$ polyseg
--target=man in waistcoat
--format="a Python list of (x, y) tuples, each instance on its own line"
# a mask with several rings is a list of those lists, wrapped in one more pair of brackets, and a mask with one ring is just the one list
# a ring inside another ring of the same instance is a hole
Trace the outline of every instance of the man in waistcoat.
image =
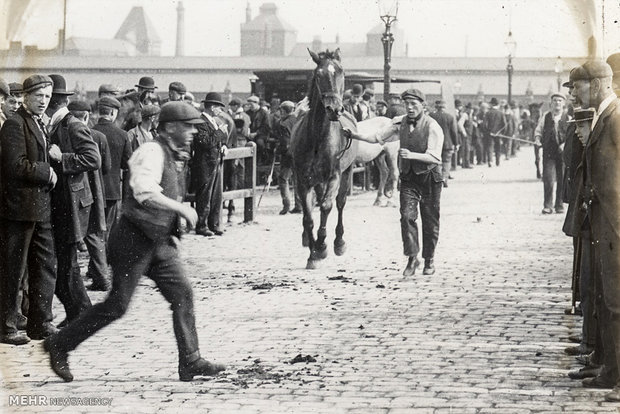
[[(566, 100), (563, 94), (558, 92), (551, 95), (551, 110), (545, 113), (540, 119), (535, 131), (535, 137), (536, 145), (542, 146), (543, 171), (544, 203), (542, 214), (552, 214), (554, 206), (556, 213), (563, 213), (564, 211), (562, 200), (563, 198), (563, 173), (564, 165), (562, 155), (566, 138), (569, 117), (567, 113), (564, 109)], [(556, 184), (555, 203), (553, 199), (553, 194), (554, 184)]]
[(0, 291), (1, 311), (0, 342), (17, 345), (28, 343), (31, 339), (17, 327), (20, 304), (17, 300), (21, 280), (27, 270), (29, 280), (28, 293), (30, 300), (26, 330), (36, 337), (44, 337), (57, 330), (52, 324), (52, 306), (56, 277), (56, 262), (51, 221), (51, 191), (57, 183), (57, 176), (50, 164), (48, 152), (50, 145), (42, 118), (51, 98), (53, 81), (47, 76), (34, 74), (24, 81), (24, 105), (16, 111), (16, 115), (7, 120), (0, 131), (1, 159), (0, 165), (2, 169), (0, 207), (1, 224), (0, 229), (0, 244), (2, 287)]
[(183, 102), (169, 102), (162, 106), (157, 138), (139, 147), (130, 160), (130, 193), (123, 207), (122, 216), (110, 234), (110, 263), (112, 268), (114, 288), (104, 302), (95, 305), (59, 332), (44, 340), (44, 348), (49, 354), (51, 367), (57, 375), (68, 382), (74, 379), (68, 364), (68, 353), (101, 329), (124, 315), (142, 274), (147, 275), (155, 282), (159, 290), (169, 303), (172, 310), (173, 324), (179, 352), (179, 376), (181, 381), (191, 381), (194, 376), (212, 376), (225, 369), (222, 365), (211, 363), (200, 357), (194, 314), (192, 287), (184, 272), (178, 252), (180, 232), (180, 218), (184, 218), (190, 228), (196, 224), (197, 215), (194, 209), (182, 202), (184, 190), (179, 184), (182, 172), (178, 164), (186, 158), (185, 150), (190, 144), (196, 131), (195, 125), (204, 122), (193, 107)]
[(400, 140), (400, 148), (399, 157), (401, 186), (400, 197), (401, 229), (404, 253), (409, 258), (403, 276), (413, 276), (420, 263), (416, 255), (420, 252), (417, 219), (419, 210), (422, 222), (422, 256), (425, 262), (423, 274), (428, 275), (435, 274), (434, 255), (439, 234), (440, 200), (442, 185), (442, 152), (444, 137), (442, 129), (437, 122), (424, 112), (425, 95), (417, 89), (409, 89), (401, 94), (407, 111), (406, 115), (394, 118), (392, 124), (373, 135), (365, 136), (345, 130), (353, 138), (373, 143), (383, 143), (387, 140)]
[(444, 137), (442, 153), (442, 162), (443, 184), (444, 188), (448, 186), (448, 180), (450, 177), (450, 173), (452, 156), (458, 144), (458, 140), (457, 123), (454, 116), (445, 111), (446, 103), (444, 100), (437, 100), (435, 104), (436, 111), (430, 114), (430, 115), (440, 126), (443, 132)]

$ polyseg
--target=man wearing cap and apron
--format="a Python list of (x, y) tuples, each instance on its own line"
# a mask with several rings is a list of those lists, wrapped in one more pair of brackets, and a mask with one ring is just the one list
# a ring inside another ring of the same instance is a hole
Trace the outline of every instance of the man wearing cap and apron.
[(197, 110), (183, 102), (168, 102), (161, 107), (158, 135), (154, 140), (139, 147), (130, 160), (130, 193), (123, 207), (122, 216), (110, 235), (110, 261), (113, 277), (113, 289), (104, 302), (94, 305), (58, 333), (47, 338), (44, 342), (44, 348), (49, 355), (51, 367), (66, 382), (74, 380), (68, 362), (68, 353), (106, 326), (124, 315), (140, 279), (143, 274), (151, 278), (170, 305), (172, 312), (174, 332), (177, 341), (179, 362), (178, 369), (180, 381), (191, 381), (194, 376), (212, 376), (226, 368), (220, 365), (201, 359), (195, 322), (192, 287), (184, 272), (179, 255), (180, 218), (184, 218), (190, 228), (198, 221), (196, 211), (187, 204), (181, 203), (185, 191), (179, 184), (181, 170), (178, 162), (186, 157), (185, 149), (189, 146), (197, 130), (195, 125), (204, 122)]
[(393, 118), (392, 124), (373, 135), (365, 136), (346, 130), (344, 132), (354, 138), (373, 143), (382, 143), (400, 139), (399, 159), (401, 184), (400, 196), (401, 229), (404, 253), (409, 259), (403, 275), (408, 276), (414, 275), (419, 263), (417, 256), (420, 250), (417, 223), (418, 205), (422, 222), (422, 256), (425, 261), (423, 275), (434, 275), (434, 254), (439, 234), (440, 200), (442, 185), (441, 157), (444, 138), (443, 131), (437, 122), (424, 112), (425, 95), (417, 89), (408, 89), (400, 95), (405, 103), (406, 115)]

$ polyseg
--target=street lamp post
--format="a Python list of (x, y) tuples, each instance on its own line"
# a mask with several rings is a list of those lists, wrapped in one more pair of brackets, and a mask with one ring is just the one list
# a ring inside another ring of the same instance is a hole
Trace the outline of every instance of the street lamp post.
[(390, 74), (391, 64), (390, 66), (392, 46), (394, 41), (394, 37), (391, 28), (392, 24), (397, 20), (398, 6), (398, 0), (389, 2), (390, 3), (389, 8), (387, 4), (389, 0), (385, 0), (379, 3), (380, 9), (380, 17), (386, 27), (381, 39), (383, 45), (384, 55), (384, 99), (388, 99), (390, 92), (390, 85), (391, 81)]
[(508, 77), (508, 104), (510, 105), (512, 98), (512, 77), (514, 69), (512, 63), (512, 59), (514, 55), (516, 48), (516, 43), (512, 35), (512, 31), (510, 30), (507, 38), (505, 42), (506, 47), (508, 52), (508, 63), (506, 68)]
[(556, 62), (554, 69), (555, 72), (557, 76), (557, 89), (559, 93), (561, 91), (562, 79), (563, 66), (563, 62), (560, 56), (558, 56)]

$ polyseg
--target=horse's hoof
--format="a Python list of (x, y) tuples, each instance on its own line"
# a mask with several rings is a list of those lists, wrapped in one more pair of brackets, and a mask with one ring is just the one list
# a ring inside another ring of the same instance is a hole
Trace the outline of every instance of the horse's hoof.
[(338, 256), (342, 256), (346, 251), (346, 243), (343, 239), (341, 242), (334, 242), (334, 253)]
[(317, 269), (317, 262), (316, 260), (308, 259), (307, 262), (306, 269), (311, 270)]
[(380, 198), (378, 198), (374, 201), (373, 206), (379, 206), (381, 205), (381, 201)]
[(386, 203), (385, 207), (394, 207), (392, 208), (398, 207), (397, 204), (395, 204), (392, 200), (388, 200)]
[(316, 260), (322, 260), (326, 258), (328, 254), (327, 251), (327, 247), (324, 243), (323, 245), (319, 247), (314, 249), (311, 253), (311, 259)]
[(373, 205), (374, 206), (378, 206), (383, 207), (386, 205), (387, 201), (387, 199), (386, 198), (382, 196), (378, 196), (375, 201)]

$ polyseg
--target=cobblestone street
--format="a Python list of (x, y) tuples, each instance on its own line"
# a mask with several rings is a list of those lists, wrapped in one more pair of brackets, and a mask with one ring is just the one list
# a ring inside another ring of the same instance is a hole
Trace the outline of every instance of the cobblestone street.
[[(95, 412), (136, 413), (167, 412), (250, 413), (510, 413), (617, 413), (620, 405), (602, 402), (605, 391), (586, 390), (565, 375), (578, 364), (562, 350), (569, 345), (568, 334), (580, 333), (581, 319), (563, 314), (570, 303), (572, 241), (561, 232), (564, 215), (542, 215), (543, 183), (535, 178), (532, 149), (528, 146), (500, 167), (478, 166), (471, 170), (457, 170), (442, 194), (441, 228), (436, 257), (436, 275), (405, 278), (401, 274), (406, 261), (402, 253), (398, 208), (373, 207), (375, 192), (353, 193), (345, 210), (345, 238), (349, 248), (344, 256), (336, 258), (331, 247), (337, 215), (334, 207), (328, 226), (329, 255), (318, 270), (305, 270), (308, 249), (301, 247), (301, 215), (279, 216), (280, 202), (277, 189), (264, 196), (255, 224), (238, 224), (242, 217), (242, 202), (237, 203), (236, 223), (227, 226), (224, 237), (186, 236), (183, 248), (187, 272), (194, 287), (196, 316), (203, 357), (228, 365), (228, 369), (217, 377), (187, 383), (178, 381), (176, 348), (170, 308), (149, 279), (143, 278), (125, 317), (91, 338), (69, 355), (75, 382), (65, 383), (52, 372), (39, 340), (23, 346), (0, 345), (1, 372), (0, 411), (10, 413), (43, 412)], [(112, 399), (108, 406), (10, 405), (10, 395)], [(56, 324), (64, 318), (62, 307), (55, 303)], [(93, 303), (102, 300), (104, 293), (92, 294)]]

